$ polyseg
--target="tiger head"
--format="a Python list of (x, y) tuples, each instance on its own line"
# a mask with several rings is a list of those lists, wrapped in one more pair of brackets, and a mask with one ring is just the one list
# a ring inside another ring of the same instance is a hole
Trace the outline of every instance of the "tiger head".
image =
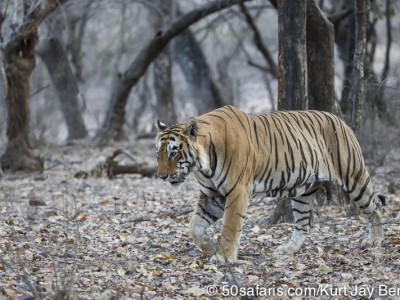
[(173, 185), (178, 185), (184, 182), (186, 177), (196, 165), (195, 154), (194, 155), (193, 145), (196, 141), (198, 127), (196, 119), (192, 118), (185, 123), (175, 125), (170, 127), (159, 121), (157, 123), (158, 132), (156, 142), (156, 151), (158, 166), (157, 177), (161, 179), (169, 182)]

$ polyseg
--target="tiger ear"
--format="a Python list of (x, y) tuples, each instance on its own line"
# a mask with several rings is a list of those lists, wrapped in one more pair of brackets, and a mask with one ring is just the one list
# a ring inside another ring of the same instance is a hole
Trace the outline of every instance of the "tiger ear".
[(196, 119), (192, 117), (186, 123), (185, 133), (191, 140), (195, 140), (197, 136), (197, 132), (198, 126), (197, 121)]
[(158, 132), (161, 132), (167, 129), (168, 127), (167, 125), (163, 123), (159, 120), (158, 119), (156, 125)]

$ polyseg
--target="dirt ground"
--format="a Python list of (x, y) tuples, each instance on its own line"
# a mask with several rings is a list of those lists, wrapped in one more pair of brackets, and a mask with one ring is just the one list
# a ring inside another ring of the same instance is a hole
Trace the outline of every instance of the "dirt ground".
[[(266, 225), (265, 220), (274, 210), (274, 199), (252, 199), (241, 242), (238, 264), (214, 265), (195, 247), (188, 233), (188, 227), (198, 191), (197, 183), (192, 176), (178, 190), (154, 178), (143, 178), (138, 175), (124, 175), (110, 181), (107, 177), (79, 179), (74, 177), (75, 173), (82, 170), (88, 171), (118, 148), (126, 148), (134, 154), (138, 161), (145, 161), (155, 166), (153, 139), (134, 141), (102, 149), (86, 144), (78, 144), (60, 147), (48, 147), (41, 150), (46, 170), (43, 175), (5, 175), (0, 181), (0, 299), (154, 299), (241, 298), (296, 299), (330, 298), (341, 299), (400, 299), (400, 194), (397, 171), (385, 166), (376, 168), (374, 182), (376, 188), (387, 196), (384, 221), (385, 241), (382, 247), (371, 249), (359, 249), (367, 225), (360, 216), (347, 217), (348, 210), (338, 206), (325, 206), (319, 209), (319, 218), (302, 250), (294, 256), (280, 256), (273, 253), (274, 249), (288, 240), (292, 230), (291, 224)], [(210, 233), (217, 239), (221, 224), (217, 223)]]

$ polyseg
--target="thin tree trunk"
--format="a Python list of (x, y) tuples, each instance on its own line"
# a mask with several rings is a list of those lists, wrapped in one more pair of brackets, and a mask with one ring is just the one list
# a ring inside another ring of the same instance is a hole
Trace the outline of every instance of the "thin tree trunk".
[[(145, 74), (142, 79), (138, 84), (138, 89), (137, 93), (140, 100), (137, 104), (132, 115), (132, 127), (137, 134), (138, 132), (138, 138), (148, 135), (149, 133), (141, 133), (141, 129), (139, 125), (141, 124), (141, 119), (147, 107), (151, 107), (150, 111), (155, 111), (156, 107), (152, 108), (152, 91), (148, 83), (149, 74)], [(151, 136), (155, 136), (156, 128), (153, 123), (150, 134)]]
[(43, 162), (32, 154), (28, 137), (29, 131), (29, 124), (30, 118), (28, 102), (29, 94), (29, 77), (35, 66), (34, 49), (33, 49), (38, 37), (36, 31), (26, 34), (26, 43), (24, 46), (24, 51), (20, 57), (16, 49), (10, 48), (6, 49), (4, 57), (5, 63), (5, 70), (7, 85), (7, 89), (6, 104), (8, 113), (7, 132), (8, 144), (5, 152), (1, 158), (1, 165), (3, 169), (11, 169), (11, 171), (23, 170), (32, 171), (43, 170)]
[[(306, 39), (306, 0), (280, 0), (278, 3), (278, 21), (279, 25), (278, 30), (279, 52), (278, 61), (278, 110), (296, 110), (307, 109), (308, 105), (307, 88), (307, 62)], [(269, 220), (270, 224), (274, 221), (293, 222), (293, 211), (289, 199), (278, 197), (276, 207), (273, 214)]]
[(278, 30), (279, 50), (278, 65), (279, 63), (278, 84), (278, 110), (303, 109), (307, 109), (308, 105), (307, 86), (307, 62), (306, 39), (306, 0), (280, 0), (278, 3), (278, 21), (279, 25)]
[(187, 29), (175, 38), (173, 42), (174, 59), (177, 61), (183, 73), (188, 84), (191, 95), (195, 100), (195, 103), (198, 110), (199, 114), (203, 114), (213, 109), (223, 106), (224, 104), (218, 88), (211, 76), (211, 72), (208, 66), (206, 59), (200, 46), (191, 30)]
[(385, 14), (386, 22), (386, 43), (385, 60), (384, 67), (382, 72), (381, 79), (383, 81), (387, 79), (389, 73), (390, 65), (390, 53), (392, 41), (391, 17), (392, 11), (392, 0), (386, 0)]
[(271, 224), (275, 224), (283, 222), (284, 223), (291, 223), (294, 221), (293, 212), (292, 206), (289, 198), (277, 197), (276, 200), (276, 206), (271, 216), (267, 219), (267, 223)]
[(366, 35), (367, 19), (369, 15), (369, 0), (355, 0), (356, 22), (356, 36), (355, 34), (356, 46), (354, 56), (354, 83), (355, 83), (353, 96), (352, 97), (352, 105), (353, 103), (351, 119), (352, 128), (357, 135), (358, 135), (360, 128), (361, 118), (363, 106), (365, 95), (364, 91), (365, 87), (364, 74), (364, 69), (366, 46)]
[(80, 139), (86, 137), (87, 133), (81, 113), (78, 101), (79, 89), (63, 48), (57, 37), (50, 37), (52, 38), (43, 39), (37, 48), (37, 52), (45, 64), (50, 75), (52, 81), (56, 89), (60, 103), (61, 108), (68, 130), (68, 139)]
[(8, 114), (7, 130), (8, 144), (5, 152), (1, 158), (1, 165), (3, 169), (9, 169), (12, 171), (43, 171), (43, 163), (41, 159), (33, 154), (28, 138), (30, 113), (28, 102), (30, 90), (29, 81), (30, 76), (35, 67), (35, 48), (38, 38), (38, 27), (50, 13), (56, 9), (60, 3), (66, 1), (59, 0), (57, 1), (47, 1), (44, 6), (38, 5), (25, 17), (24, 22), (12, 36), (10, 40), (4, 47), (4, 55), (5, 69), (8, 86), (6, 99)]
[(90, 0), (86, 2), (83, 8), (83, 14), (79, 17), (72, 17), (66, 16), (69, 21), (67, 25), (68, 27), (68, 32), (66, 50), (71, 56), (71, 63), (74, 68), (74, 74), (76, 78), (79, 82), (84, 82), (83, 74), (82, 73), (83, 69), (83, 65), (81, 49), (84, 33), (89, 16), (91, 3), (95, 0)]
[(353, 79), (354, 79), (353, 72), (353, 62), (355, 47), (355, 21), (354, 0), (347, 0), (343, 1), (344, 7), (343, 11), (349, 11), (345, 18), (338, 21), (336, 28), (336, 42), (338, 46), (338, 50), (339, 56), (342, 60), (344, 65), (343, 84), (341, 96), (340, 106), (343, 114), (348, 123), (350, 119), (352, 105), (351, 100), (351, 95), (353, 88), (354, 84)]
[[(364, 74), (365, 82), (365, 103), (367, 104), (366, 109), (362, 114), (367, 114), (371, 115), (377, 112), (379, 114), (385, 111), (383, 98), (380, 92), (384, 89), (379, 88), (380, 84), (379, 78), (373, 68), (377, 43), (377, 33), (375, 27), (376, 21), (371, 21), (373, 22), (369, 22), (368, 27), (366, 33), (366, 50), (364, 68), (365, 76)], [(381, 111), (380, 109), (384, 109)]]
[(306, 26), (307, 48), (308, 102), (308, 108), (332, 112), (338, 114), (336, 107), (336, 101), (334, 89), (334, 30), (333, 25), (326, 17), (316, 4), (314, 0), (307, 0), (307, 22)]
[(199, 8), (193, 10), (180, 17), (157, 33), (142, 49), (124, 73), (119, 75), (114, 84), (112, 90), (112, 95), (106, 117), (102, 127), (97, 134), (97, 139), (100, 144), (108, 143), (112, 139), (119, 139), (122, 135), (122, 129), (125, 117), (125, 107), (131, 90), (145, 72), (149, 66), (169, 42), (173, 38), (194, 23), (203, 18), (215, 12), (247, 0), (216, 0), (216, 1), (208, 3)]
[(177, 123), (177, 119), (174, 102), (174, 97), (171, 74), (172, 66), (172, 62), (170, 50), (170, 47), (166, 47), (162, 53), (157, 58), (154, 63), (154, 87), (156, 92), (157, 102), (157, 115), (159, 119), (166, 124), (172, 125)]
[[(390, 54), (392, 42), (392, 27), (391, 23), (392, 5), (392, 0), (386, 0), (385, 15), (386, 13), (386, 42), (385, 61), (384, 66), (381, 77), (381, 83), (384, 83), (387, 79), (389, 74), (390, 66)], [(381, 86), (378, 93), (377, 101), (376, 105), (380, 114), (383, 115), (387, 112), (387, 106), (385, 102), (385, 89)]]
[[(172, 62), (171, 45), (167, 45), (155, 60), (153, 66), (154, 86), (157, 102), (157, 115), (158, 119), (169, 125), (177, 124), (177, 119), (174, 102), (174, 97), (172, 81)], [(175, 12), (173, 0), (157, 0), (155, 3), (162, 13), (162, 15), (158, 15), (153, 18), (153, 26), (156, 31), (172, 21), (172, 17)]]

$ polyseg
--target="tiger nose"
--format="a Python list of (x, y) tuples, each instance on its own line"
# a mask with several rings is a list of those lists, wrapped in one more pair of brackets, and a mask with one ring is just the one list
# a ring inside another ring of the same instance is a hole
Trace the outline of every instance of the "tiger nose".
[(166, 180), (168, 177), (168, 175), (159, 175), (158, 177), (163, 180)]

